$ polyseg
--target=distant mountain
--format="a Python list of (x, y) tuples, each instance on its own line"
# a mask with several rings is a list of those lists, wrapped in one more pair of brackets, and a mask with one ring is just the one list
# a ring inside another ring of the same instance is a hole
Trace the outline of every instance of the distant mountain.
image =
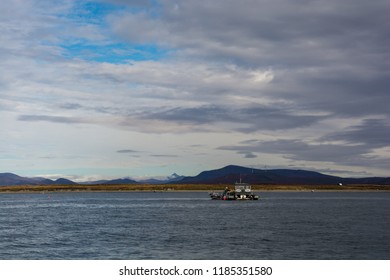
[(106, 181), (104, 184), (112, 185), (121, 184), (134, 184), (138, 182), (128, 178), (121, 178), (119, 179), (115, 179)]
[(167, 178), (168, 181), (173, 182), (177, 181), (182, 180), (185, 176), (178, 175), (177, 173), (174, 173), (169, 176)]
[(0, 173), (0, 186), (26, 185), (67, 185), (76, 184), (76, 183), (70, 180), (62, 178), (60, 178), (54, 181), (46, 178), (38, 177), (24, 177), (11, 173)]
[(11, 173), (0, 173), (0, 186), (13, 185), (29, 184), (33, 182), (28, 178), (21, 177), (15, 174)]
[(105, 184), (110, 180), (99, 180), (95, 181), (89, 181), (79, 182), (79, 184), (84, 185), (98, 185)]
[(182, 176), (181, 176), (176, 173), (174, 173), (169, 176), (168, 176), (164, 179), (155, 179), (153, 178), (139, 181), (140, 183), (151, 184), (163, 184), (176, 182), (181, 180), (186, 177)]
[[(77, 183), (65, 178), (59, 178), (55, 180), (51, 180), (46, 178), (38, 177), (24, 177), (11, 173), (0, 173), (0, 186), (5, 186), (28, 185), (75, 185), (79, 183)], [(91, 182), (80, 183), (82, 184), (107, 184), (111, 185), (118, 184), (134, 184), (138, 182), (128, 178), (119, 178), (121, 179), (105, 180)]]
[(390, 184), (390, 178), (373, 177), (371, 178), (345, 178), (323, 174), (318, 172), (303, 170), (279, 169), (266, 170), (260, 169), (256, 169), (233, 165), (229, 165), (220, 169), (205, 171), (202, 172), (196, 176), (190, 177), (185, 177), (175, 183), (183, 184), (187, 183), (196, 184), (214, 184), (218, 183), (231, 184), (240, 181), (240, 179), (244, 182), (252, 184), (281, 184), (292, 185), (299, 184), (303, 185), (318, 184), (337, 184), (341, 183), (346, 184), (350, 183), (361, 184)]
[(60, 178), (54, 181), (55, 186), (56, 185), (75, 185), (78, 184), (70, 180), (64, 178)]

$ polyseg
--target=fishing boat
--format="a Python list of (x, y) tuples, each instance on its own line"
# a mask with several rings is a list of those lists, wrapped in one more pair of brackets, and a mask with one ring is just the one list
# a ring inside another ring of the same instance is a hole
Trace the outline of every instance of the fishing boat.
[(253, 193), (252, 194), (251, 185), (246, 183), (242, 183), (240, 178), (240, 183), (235, 183), (234, 190), (230, 190), (230, 189), (226, 187), (224, 191), (221, 193), (213, 192), (209, 194), (212, 200), (258, 200), (259, 196)]

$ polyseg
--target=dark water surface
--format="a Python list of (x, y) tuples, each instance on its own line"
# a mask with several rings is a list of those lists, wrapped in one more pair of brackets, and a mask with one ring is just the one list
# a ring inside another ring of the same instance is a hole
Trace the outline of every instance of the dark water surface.
[(0, 194), (0, 259), (337, 259), (390, 259), (390, 192), (271, 192), (261, 193), (260, 201), (210, 201), (207, 193), (169, 193), (67, 193), (33, 194)]

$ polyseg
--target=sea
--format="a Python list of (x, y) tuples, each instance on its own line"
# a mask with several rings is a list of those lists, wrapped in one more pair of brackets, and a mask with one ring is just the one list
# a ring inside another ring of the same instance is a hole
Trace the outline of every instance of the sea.
[(46, 193), (0, 193), (0, 259), (37, 260), (133, 260), (162, 259), (181, 260), (232, 259), (305, 260), (367, 260), (390, 259), (390, 192), (293, 192), (259, 192), (260, 197), (259, 201), (219, 201), (211, 200), (207, 192), (72, 192)]

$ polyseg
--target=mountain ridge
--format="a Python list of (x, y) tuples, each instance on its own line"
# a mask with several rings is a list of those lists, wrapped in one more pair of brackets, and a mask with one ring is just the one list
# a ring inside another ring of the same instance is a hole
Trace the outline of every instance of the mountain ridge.
[(303, 185), (318, 184), (382, 184), (386, 185), (390, 183), (390, 177), (375, 177), (353, 178), (347, 178), (324, 174), (316, 171), (288, 169), (272, 169), (268, 170), (251, 168), (234, 165), (229, 165), (219, 169), (204, 171), (195, 176), (188, 176), (177, 182), (179, 184), (198, 184), (233, 183), (241, 180), (251, 184), (281, 184), (292, 185), (301, 184)]
[(59, 178), (55, 180), (47, 179), (49, 178), (37, 177), (24, 177), (17, 175), (13, 173), (5, 172), (7, 173), (0, 173), (0, 186), (7, 186), (28, 185), (69, 185), (78, 184), (70, 180), (63, 178)]
[(23, 177), (10, 172), (0, 173), (0, 186), (35, 185), (81, 185), (96, 184), (107, 185), (130, 184), (232, 184), (241, 180), (244, 182), (252, 184), (259, 184), (274, 185), (278, 184), (289, 185), (299, 185), (322, 184), (326, 185), (341, 184), (367, 184), (390, 185), (390, 177), (375, 177), (347, 178), (324, 174), (316, 171), (288, 169), (259, 169), (251, 168), (235, 165), (228, 165), (218, 169), (201, 171), (197, 176), (181, 176), (174, 173), (163, 180), (153, 179), (137, 181), (130, 178), (122, 178), (78, 183), (64, 178), (59, 178), (55, 180), (39, 177)]

